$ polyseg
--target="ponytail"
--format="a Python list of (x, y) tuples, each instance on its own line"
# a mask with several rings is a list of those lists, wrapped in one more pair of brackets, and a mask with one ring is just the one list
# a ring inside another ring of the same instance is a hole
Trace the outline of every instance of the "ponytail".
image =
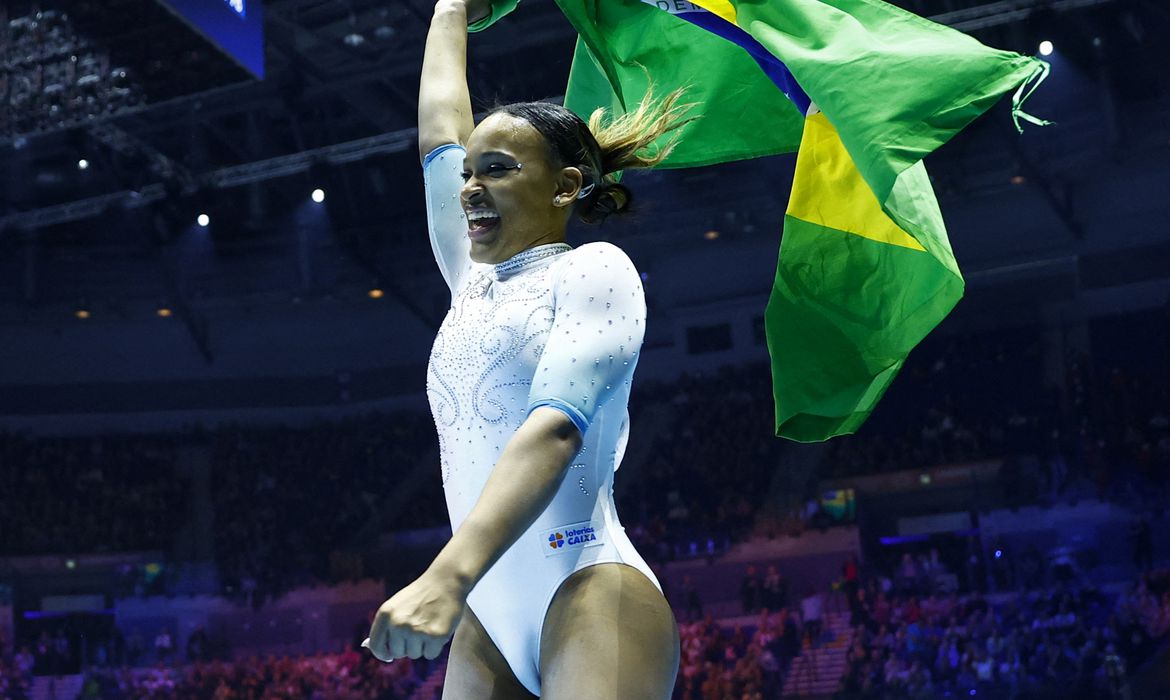
[[(494, 110), (526, 120), (546, 138), (555, 160), (581, 169), (585, 177), (583, 192), (589, 192), (576, 205), (575, 213), (582, 222), (589, 224), (601, 223), (610, 216), (629, 212), (633, 201), (632, 191), (617, 181), (615, 174), (625, 170), (655, 167), (664, 161), (674, 149), (678, 137), (677, 130), (697, 117), (684, 116), (694, 105), (680, 103), (686, 91), (681, 87), (659, 100), (654, 100), (652, 86), (634, 111), (606, 120), (606, 110), (599, 108), (592, 113), (587, 123), (565, 107), (540, 102), (512, 104)], [(665, 134), (674, 134), (664, 143), (655, 145)]]

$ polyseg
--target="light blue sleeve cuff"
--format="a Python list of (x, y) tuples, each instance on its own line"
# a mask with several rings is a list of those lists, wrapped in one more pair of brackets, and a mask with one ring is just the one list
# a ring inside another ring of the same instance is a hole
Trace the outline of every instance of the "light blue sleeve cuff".
[(443, 145), (436, 148), (426, 155), (421, 166), (424, 170), (429, 166), (433, 159), (450, 149), (462, 149), (462, 147), (457, 144), (452, 143)]
[(537, 400), (529, 406), (528, 415), (531, 416), (532, 412), (541, 407), (548, 407), (556, 409), (565, 414), (578, 429), (583, 437), (590, 424), (584, 414), (576, 408), (561, 400), (553, 398)]

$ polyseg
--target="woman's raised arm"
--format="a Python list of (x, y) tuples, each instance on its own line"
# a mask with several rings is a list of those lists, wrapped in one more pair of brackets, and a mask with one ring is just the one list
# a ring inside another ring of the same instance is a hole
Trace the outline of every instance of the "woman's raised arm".
[(440, 0), (436, 4), (426, 44), (420, 87), (418, 128), (421, 160), (436, 147), (451, 143), (465, 145), (474, 125), (466, 74), (467, 30), (469, 16), (473, 21), (491, 10), (486, 0)]

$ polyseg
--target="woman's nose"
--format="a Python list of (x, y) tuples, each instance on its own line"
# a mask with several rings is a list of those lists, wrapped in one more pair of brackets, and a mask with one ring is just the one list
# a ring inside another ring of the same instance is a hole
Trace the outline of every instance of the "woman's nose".
[(483, 190), (482, 186), (472, 180), (467, 183), (461, 188), (460, 193), (462, 201), (466, 203), (472, 203), (483, 195)]

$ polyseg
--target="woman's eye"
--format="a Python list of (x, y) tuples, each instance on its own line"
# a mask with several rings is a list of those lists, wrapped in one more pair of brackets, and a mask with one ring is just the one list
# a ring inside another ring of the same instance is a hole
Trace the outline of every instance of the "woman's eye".
[[(494, 163), (485, 167), (483, 173), (494, 178), (499, 178), (512, 170), (518, 170), (520, 166), (510, 166), (498, 163)], [(466, 182), (470, 180), (473, 174), (470, 170), (466, 170), (461, 173), (462, 180)]]

